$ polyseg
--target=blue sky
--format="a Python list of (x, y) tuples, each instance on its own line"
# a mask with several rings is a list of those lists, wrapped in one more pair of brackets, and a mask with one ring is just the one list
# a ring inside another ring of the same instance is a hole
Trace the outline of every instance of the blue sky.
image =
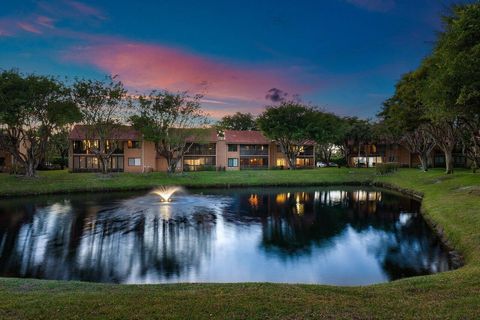
[(245, 1), (112, 1), (60, 0), (26, 1), (3, 1), (0, 5), (0, 69), (18, 68), (22, 71), (73, 77), (101, 77), (106, 74), (118, 74), (121, 80), (133, 91), (147, 91), (151, 89), (186, 90), (205, 94), (204, 107), (215, 117), (238, 111), (258, 113), (269, 102), (265, 97), (269, 89), (278, 88), (292, 95), (299, 94), (303, 100), (339, 114), (373, 118), (385, 99), (393, 93), (395, 83), (402, 74), (415, 68), (430, 50), (437, 32), (441, 30), (440, 15), (445, 13), (452, 1), (420, 0), (395, 0)]

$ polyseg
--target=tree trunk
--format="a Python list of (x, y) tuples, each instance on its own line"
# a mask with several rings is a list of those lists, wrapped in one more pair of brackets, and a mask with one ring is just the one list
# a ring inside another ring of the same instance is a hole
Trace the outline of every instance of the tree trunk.
[(445, 156), (446, 171), (444, 172), (447, 174), (453, 174), (453, 158), (452, 151), (450, 150), (444, 150)]
[(108, 172), (107, 161), (108, 159), (103, 158), (105, 157), (100, 156), (99, 159), (101, 167), (101, 170), (102, 174), (107, 174)]
[(289, 165), (289, 169), (291, 170), (295, 170), (296, 168), (296, 162), (295, 164), (296, 159), (293, 155), (292, 157), (287, 157), (288, 159)]
[(350, 168), (349, 157), (350, 154), (349, 149), (348, 143), (344, 143), (343, 147), (344, 149), (344, 155), (346, 163), (346, 167), (349, 168)]
[(28, 161), (26, 166), (25, 169), (25, 175), (28, 177), (35, 177), (36, 173), (36, 168), (35, 161), (30, 161), (32, 160)]
[(421, 165), (421, 170), (425, 172), (429, 171), (428, 170), (428, 155), (425, 153), (419, 153), (418, 155)]
[(357, 161), (357, 168), (361, 167), (360, 166), (361, 149), (361, 144), (359, 142), (358, 146), (358, 150)]
[(167, 170), (168, 174), (174, 174), (176, 171), (179, 160), (180, 159), (176, 159), (173, 155), (169, 155), (165, 157), (167, 161)]

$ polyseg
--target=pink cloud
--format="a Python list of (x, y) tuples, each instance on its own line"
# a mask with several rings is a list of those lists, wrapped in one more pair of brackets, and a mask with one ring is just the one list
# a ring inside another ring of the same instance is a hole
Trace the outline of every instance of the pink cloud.
[[(206, 99), (212, 99), (225, 104), (226, 99), (236, 104), (240, 102), (265, 102), (265, 95), (268, 90), (275, 87), (291, 93), (303, 93), (318, 88), (322, 85), (320, 80), (307, 77), (296, 67), (282, 69), (235, 64), (216, 59), (193, 54), (186, 51), (165, 46), (118, 40), (106, 44), (100, 43), (81, 48), (74, 48), (65, 55), (66, 60), (91, 64), (103, 71), (112, 74), (118, 74), (124, 83), (128, 86), (139, 90), (158, 89), (166, 89), (174, 91), (206, 92)], [(216, 103), (208, 103), (212, 106)]]
[(17, 24), (19, 28), (25, 31), (37, 34), (41, 34), (43, 33), (40, 29), (33, 25), (29, 23), (25, 22), (18, 22)]
[(75, 10), (82, 15), (88, 16), (92, 16), (102, 20), (106, 19), (105, 15), (98, 9), (87, 5), (81, 2), (71, 0), (67, 0), (66, 3)]
[(390, 10), (394, 8), (395, 6), (395, 1), (393, 0), (346, 0), (346, 2), (347, 2), (354, 5), (358, 7), (361, 7), (371, 11), (376, 11), (385, 12)]
[(36, 19), (36, 23), (41, 26), (48, 28), (54, 28), (54, 20), (46, 16), (38, 16)]

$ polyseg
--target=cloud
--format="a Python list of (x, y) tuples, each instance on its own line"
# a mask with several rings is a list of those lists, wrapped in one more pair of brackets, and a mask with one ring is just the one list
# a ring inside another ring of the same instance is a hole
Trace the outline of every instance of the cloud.
[(25, 22), (18, 22), (17, 24), (19, 28), (25, 31), (37, 34), (42, 34), (43, 32), (35, 26), (29, 23)]
[(273, 102), (279, 102), (283, 101), (287, 98), (288, 94), (280, 89), (276, 88), (271, 88), (271, 89), (267, 91), (267, 93), (265, 97), (265, 99)]
[(29, 13), (18, 15), (0, 17), (0, 36), (14, 36), (23, 32), (40, 35), (45, 34), (52, 34), (53, 29), (56, 29), (56, 36), (62, 36), (79, 32), (64, 29), (60, 30), (55, 28), (55, 22), (59, 21), (64, 22), (73, 22), (92, 23), (97, 25), (99, 20), (105, 20), (106, 16), (99, 9), (89, 6), (78, 1), (68, 0), (58, 0), (49, 2), (43, 1), (36, 2), (36, 7)]
[(103, 13), (103, 12), (96, 8), (87, 5), (81, 2), (70, 0), (64, 2), (69, 5), (69, 6), (75, 10), (80, 14), (84, 16), (89, 16), (94, 17), (101, 20), (105, 20), (107, 18), (106, 17)]
[(191, 53), (183, 50), (162, 45), (157, 45), (121, 40), (111, 40), (109, 44), (103, 40), (85, 47), (79, 47), (71, 48), (63, 57), (68, 61), (90, 64), (109, 74), (117, 74), (127, 86), (138, 90), (161, 89), (206, 93), (206, 99), (221, 101), (247, 102), (257, 104), (264, 104), (265, 94), (272, 88), (284, 88), (290, 92), (304, 93), (322, 87), (322, 81), (311, 76), (303, 74), (298, 67), (281, 69), (270, 67), (240, 64)]
[(393, 0), (345, 0), (346, 2), (354, 5), (358, 7), (366, 9), (370, 11), (386, 12), (392, 10), (395, 6), (395, 1)]
[(41, 26), (43, 27), (50, 28), (50, 29), (54, 28), (54, 19), (51, 18), (46, 16), (38, 16), (36, 19), (36, 23)]

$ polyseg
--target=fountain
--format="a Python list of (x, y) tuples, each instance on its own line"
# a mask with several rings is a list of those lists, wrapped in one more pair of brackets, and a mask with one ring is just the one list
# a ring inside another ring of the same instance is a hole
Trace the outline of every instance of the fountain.
[(172, 197), (174, 193), (181, 190), (181, 188), (179, 187), (166, 186), (162, 186), (152, 191), (152, 192), (160, 197), (160, 201), (163, 202), (170, 202), (172, 201)]

